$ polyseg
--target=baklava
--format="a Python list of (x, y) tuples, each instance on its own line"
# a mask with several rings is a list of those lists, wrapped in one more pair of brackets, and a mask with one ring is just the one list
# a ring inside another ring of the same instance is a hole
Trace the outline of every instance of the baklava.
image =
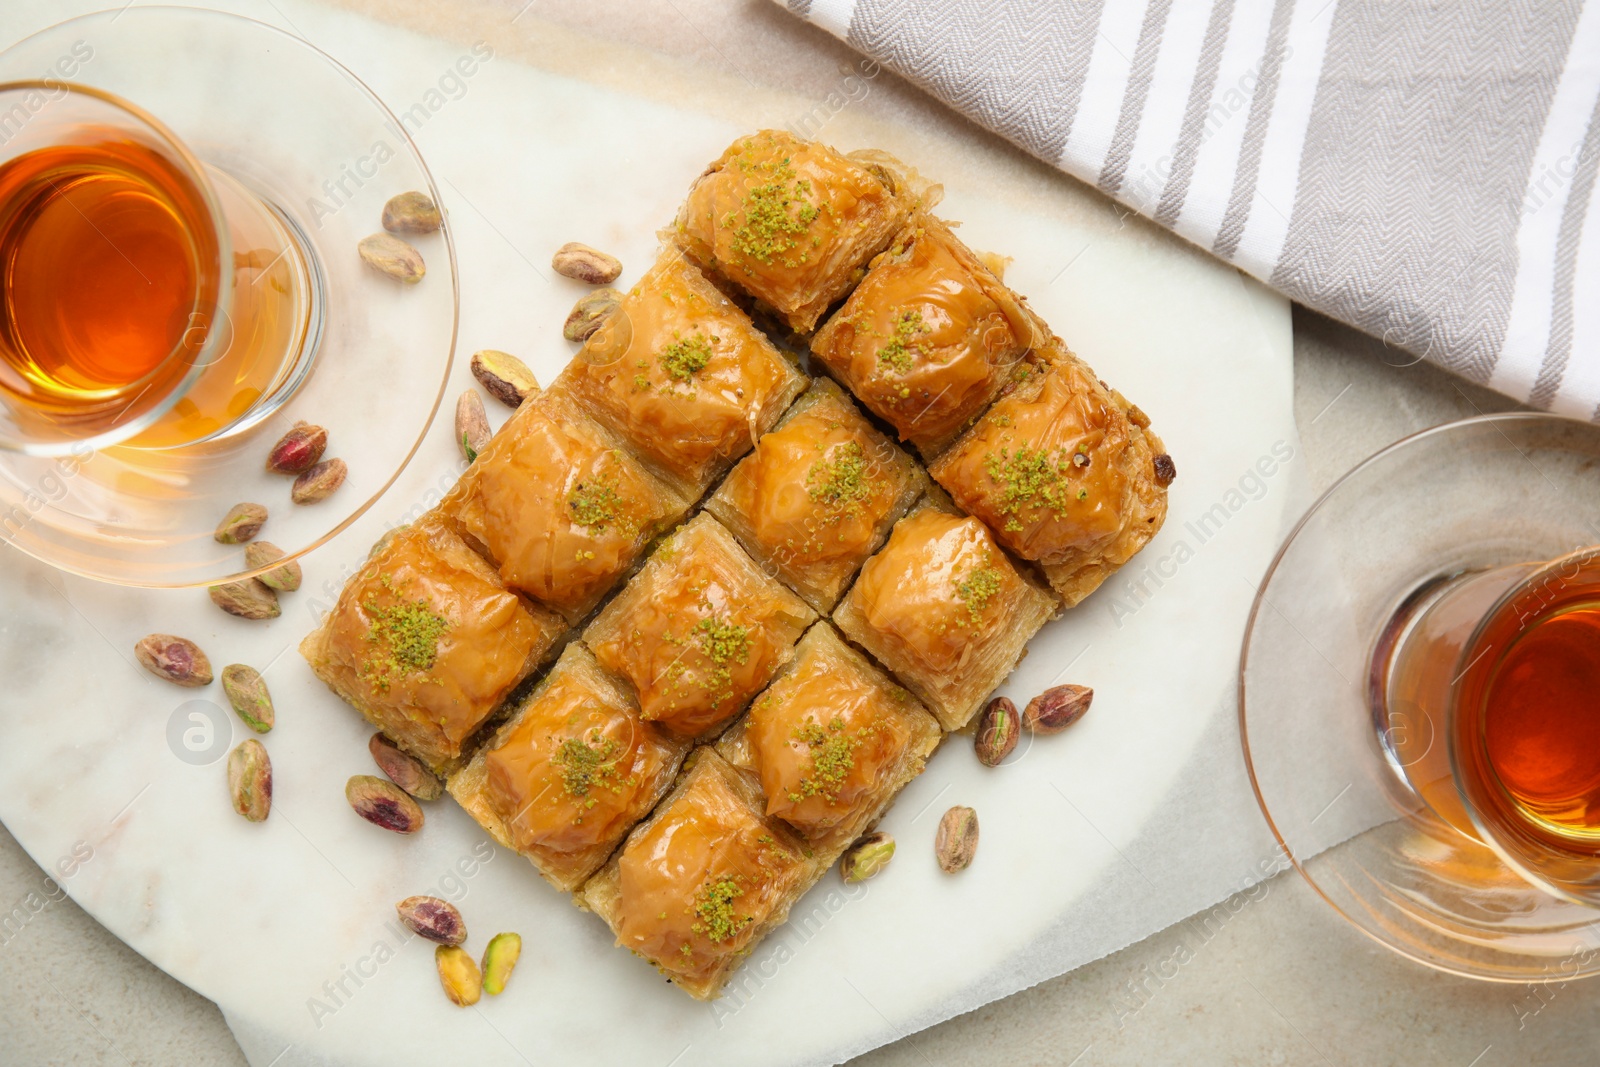
[(644, 716), (684, 736), (699, 736), (715, 729), (737, 715), (791, 656), (794, 645), (816, 615), (799, 597), (760, 570), (730, 534), (712, 516), (702, 513), (661, 543), (647, 563), (585, 630), (584, 641), (601, 665), (633, 684)]
[(496, 565), (505, 582), (575, 621), (585, 615), (634, 564), (650, 541), (682, 518), (692, 501), (644, 468), (610, 432), (583, 414), (570, 397), (549, 391), (523, 403), (472, 464), (439, 509)]
[(602, 670), (581, 644), (573, 643), (476, 756), (447, 782), (450, 793), (499, 843), (526, 856), (550, 883), (565, 891), (575, 890), (603, 864), (619, 842), (670, 788), (690, 744), (642, 719), (630, 693)]
[(812, 857), (810, 849), (782, 822), (765, 816), (755, 783), (706, 746), (700, 747), (676, 787), (647, 821), (634, 829), (621, 849), (582, 890), (577, 901), (609, 923), (618, 945), (642, 956), (697, 1000), (716, 997), (727, 978), (768, 932), (784, 922), (792, 905), (826, 869)]
[(738, 140), (695, 182), (675, 224), (674, 239), (701, 266), (766, 305), (794, 331), (807, 335), (828, 308), (859, 282), (867, 262), (885, 247), (904, 222), (915, 201), (881, 164), (859, 162), (819, 143), (800, 140), (785, 132), (766, 130)]
[(431, 514), (390, 538), (347, 583), (335, 605), (299, 647), (315, 674), (395, 743), (442, 775), (455, 767), (470, 739), (492, 719), (507, 694), (557, 651), (568, 630), (563, 619), (506, 589), (493, 569)]
[(618, 308), (586, 342), (554, 386), (569, 391), (591, 416), (622, 438), (633, 450), (690, 496), (697, 497), (768, 430), (806, 385), (806, 379), (755, 327), (746, 314), (717, 289), (677, 249), (669, 249), (623, 299)]
[(811, 355), (873, 412), (928, 459), (938, 454), (992, 402), (1029, 350), (1048, 336), (1003, 282), (937, 218), (919, 213), (886, 251), (880, 254), (843, 306), (812, 339)]
[(719, 740), (716, 750), (731, 764), (758, 776), (767, 813), (789, 824), (816, 850), (819, 859), (828, 864), (878, 820), (900, 790), (923, 770), (925, 761), (942, 737), (939, 724), (915, 697), (849, 646), (826, 621), (817, 623), (800, 642), (794, 660), (752, 704), (749, 713)]
[(842, 632), (887, 667), (932, 710), (945, 730), (955, 731), (965, 726), (1020, 660), (1028, 640), (1056, 613), (1060, 604), (1042, 585), (1012, 562), (983, 523), (927, 499), (896, 525), (884, 547), (866, 565), (833, 616)]
[(1081, 601), (1152, 538), (1164, 520), (1174, 467), (1141, 411), (1098, 380), (1090, 369), (1054, 338), (1034, 372), (994, 404), (966, 434), (930, 465), (930, 473), (962, 509), (986, 522), (1002, 544), (1022, 558), (1039, 564), (1057, 595), (1069, 607)]
[(705, 506), (735, 535), (761, 566), (779, 577), (820, 612), (829, 612), (861, 564), (877, 549), (892, 526), (921, 493), (927, 478), (914, 460), (874, 427), (832, 381), (818, 380), (771, 432), (760, 439), (755, 450), (737, 465)]

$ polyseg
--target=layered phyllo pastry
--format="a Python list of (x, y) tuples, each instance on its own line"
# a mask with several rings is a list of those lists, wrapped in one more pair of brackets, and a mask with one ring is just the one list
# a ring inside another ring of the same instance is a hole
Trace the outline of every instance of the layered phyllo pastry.
[(738, 140), (695, 182), (675, 224), (674, 241), (702, 266), (761, 302), (798, 333), (809, 333), (828, 307), (844, 296), (860, 279), (869, 260), (883, 249), (903, 224), (914, 200), (881, 164), (857, 161), (819, 143), (802, 141), (784, 132), (767, 130)]
[(1097, 379), (1091, 370), (1055, 339), (1045, 351), (1040, 369), (999, 400), (962, 438), (930, 465), (930, 472), (962, 509), (986, 522), (1002, 544), (1024, 559), (1037, 562), (1067, 607), (1083, 599), (1154, 537), (1164, 519), (1174, 467), (1143, 413)]
[(784, 922), (792, 905), (825, 869), (812, 857), (810, 848), (783, 823), (765, 816), (755, 783), (707, 747), (698, 748), (685, 775), (648, 821), (635, 828), (617, 854), (582, 890), (578, 901), (609, 924), (620, 947), (636, 952), (696, 999), (714, 999), (731, 973), (769, 931)]
[(586, 629), (583, 640), (601, 665), (633, 685), (644, 717), (687, 737), (711, 732), (736, 716), (790, 658), (796, 641), (816, 617), (810, 607), (790, 590), (761, 571), (723, 526), (704, 512), (661, 543), (647, 563)]
[(917, 775), (942, 736), (938, 722), (913, 695), (848, 645), (827, 622), (818, 622), (800, 642), (794, 660), (752, 705), (749, 714), (723, 736), (716, 749), (730, 764), (755, 774), (761, 785), (765, 812), (796, 829), (826, 864), (877, 821), (900, 790)]
[(811, 353), (831, 374), (927, 459), (941, 451), (994, 400), (1026, 353), (1048, 336), (1004, 283), (938, 219), (919, 213), (871, 266), (862, 282), (812, 341)]
[(706, 506), (738, 539), (762, 567), (780, 578), (820, 612), (829, 611), (859, 567), (883, 541), (891, 527), (920, 494), (927, 480), (913, 459), (875, 428), (832, 381), (817, 380), (772, 432), (761, 438), (755, 450), (735, 467)]
[(447, 782), (450, 793), (499, 843), (526, 856), (550, 883), (567, 892), (577, 888), (604, 863), (621, 839), (668, 792), (690, 744), (645, 721), (627, 689), (608, 676), (581, 645), (574, 642), (476, 756)]
[(524, 403), (477, 458), (439, 509), (496, 565), (504, 582), (575, 620), (586, 614), (629, 570), (652, 539), (678, 521), (693, 502), (644, 467), (611, 432), (587, 417), (570, 397), (547, 392)]
[(507, 589), (492, 568), (432, 515), (389, 538), (346, 585), (334, 607), (301, 643), (300, 651), (318, 677), (391, 740), (441, 774), (453, 769), (470, 740), (492, 720), (505, 697), (541, 664), (554, 656), (568, 631), (564, 619)]
[(1055, 596), (1011, 561), (984, 523), (927, 499), (896, 525), (884, 547), (867, 563), (834, 614), (834, 621), (846, 636), (873, 655), (928, 706), (946, 731), (964, 727), (1020, 660), (1027, 642), (1060, 608)]
[(557, 381), (556, 388), (569, 390), (589, 414), (627, 442), (634, 454), (644, 458), (686, 493), (696, 498), (767, 430), (805, 387), (806, 381), (739, 309), (675, 248), (668, 248), (644, 278), (624, 297), (617, 311), (591, 336)]

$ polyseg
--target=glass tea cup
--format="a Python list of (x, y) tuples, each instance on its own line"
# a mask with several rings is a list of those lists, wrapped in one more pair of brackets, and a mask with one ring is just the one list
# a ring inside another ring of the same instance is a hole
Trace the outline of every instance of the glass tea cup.
[(142, 448), (170, 448), (241, 431), (267, 418), (291, 396), (310, 370), (320, 339), (324, 295), (318, 264), (297, 224), (237, 178), (196, 158), (160, 121), (133, 104), (93, 87), (54, 80), (0, 82), (0, 449), (35, 455), (73, 455), (119, 443)]

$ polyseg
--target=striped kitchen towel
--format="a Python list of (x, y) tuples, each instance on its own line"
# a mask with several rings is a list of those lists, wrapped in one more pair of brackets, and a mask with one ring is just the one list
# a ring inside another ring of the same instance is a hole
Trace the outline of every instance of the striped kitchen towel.
[(787, 6), (1038, 157), (1084, 180), (1297, 300), (1441, 366), (1536, 406), (1600, 420), (1600, 206), (1595, 200), (1600, 158), (1600, 0), (1129, 0), (787, 0)]

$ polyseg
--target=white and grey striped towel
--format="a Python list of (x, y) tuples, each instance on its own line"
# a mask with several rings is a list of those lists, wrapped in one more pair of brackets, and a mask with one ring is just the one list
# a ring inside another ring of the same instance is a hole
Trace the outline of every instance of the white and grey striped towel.
[(1567, 0), (867, 0), (785, 0), (787, 6), (1034, 154), (1104, 191), (1269, 284), (1285, 295), (1517, 399), (1587, 419), (1600, 419), (1600, 207), (1595, 197), (1600, 153), (1600, 4)]

